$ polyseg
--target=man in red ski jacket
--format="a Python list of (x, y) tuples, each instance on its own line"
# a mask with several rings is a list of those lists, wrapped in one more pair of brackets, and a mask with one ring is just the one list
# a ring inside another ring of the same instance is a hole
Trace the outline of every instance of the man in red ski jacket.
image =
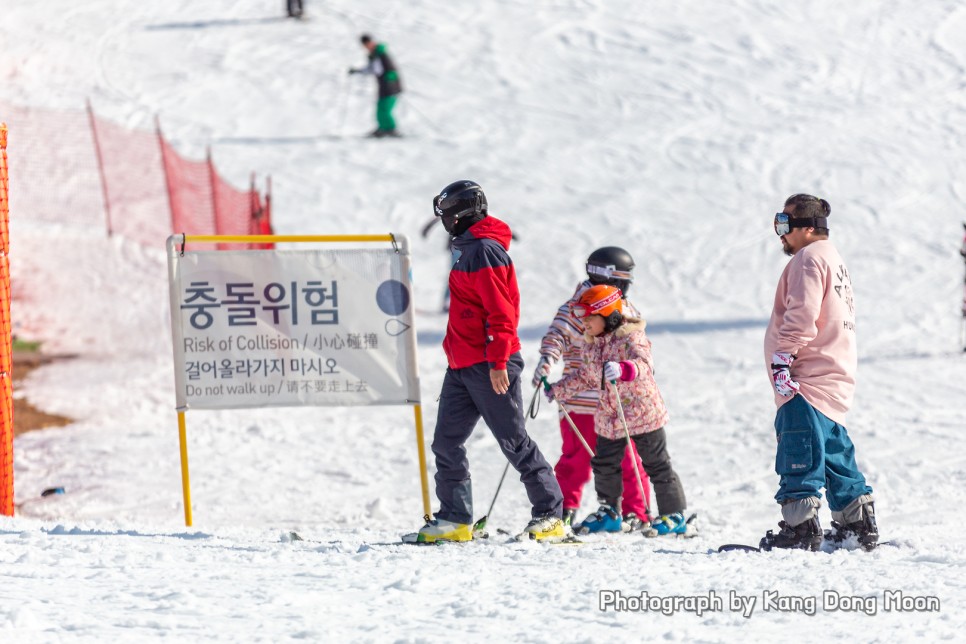
[(483, 362), (489, 363), (500, 383), (500, 393), (505, 393), (507, 386), (507, 362), (511, 355), (520, 351), (521, 345), (517, 335), (520, 311), (520, 297), (513, 265), (507, 253), (510, 242), (510, 230), (507, 224), (493, 217), (487, 217), (472, 225), (467, 234), (458, 237), (453, 241), (454, 260), (449, 279), (451, 297), (449, 321), (443, 344), (450, 368), (459, 369)]
[(434, 200), (434, 211), (453, 240), (453, 263), (449, 278), (451, 298), (447, 330), (443, 345), (449, 365), (443, 383), (432, 450), (436, 458), (436, 492), (441, 508), (418, 533), (419, 542), (472, 540), (472, 498), (469, 468), (464, 445), (481, 416), (492, 432), (505, 456), (520, 474), (532, 506), (532, 518), (525, 531), (531, 538), (554, 540), (567, 535), (561, 519), (562, 495), (552, 468), (526, 432), (520, 378), (523, 366), (517, 329), (521, 302), (514, 267), (508, 253), (511, 237), (510, 227), (487, 213), (487, 199), (478, 183), (462, 180), (448, 185)]

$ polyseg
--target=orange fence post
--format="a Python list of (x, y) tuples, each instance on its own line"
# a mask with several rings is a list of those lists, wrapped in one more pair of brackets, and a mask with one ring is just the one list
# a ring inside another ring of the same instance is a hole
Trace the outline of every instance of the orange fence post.
[(9, 217), (7, 149), (7, 125), (0, 122), (0, 409), (0, 476), (0, 514), (10, 516), (14, 515), (13, 458), (13, 437), (12, 374), (12, 330), (10, 314), (10, 299), (11, 293), (9, 263)]

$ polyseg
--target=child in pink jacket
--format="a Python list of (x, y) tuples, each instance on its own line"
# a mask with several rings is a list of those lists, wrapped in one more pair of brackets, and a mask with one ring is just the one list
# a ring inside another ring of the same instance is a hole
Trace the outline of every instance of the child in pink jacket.
[[(596, 454), (591, 460), (600, 508), (574, 529), (581, 533), (605, 531), (614, 532), (621, 530), (621, 501), (622, 491), (621, 461), (627, 446), (627, 434), (635, 445), (654, 487), (660, 515), (645, 531), (645, 537), (687, 533), (688, 526), (684, 517), (686, 501), (682, 485), (672, 467), (667, 449), (665, 428), (668, 412), (653, 376), (650, 343), (645, 333), (645, 322), (637, 318), (623, 316), (621, 294), (618, 288), (607, 285), (597, 285), (584, 292), (572, 310), (586, 328), (581, 355), (581, 367), (547, 389), (548, 399), (566, 398), (591, 388), (602, 388), (594, 424), (598, 435)], [(617, 395), (627, 424), (621, 421)]]
[[(628, 291), (633, 282), (634, 261), (629, 252), (619, 247), (602, 247), (592, 252), (586, 263), (587, 279), (580, 283), (572, 296), (560, 306), (541, 342), (540, 357), (535, 369), (532, 384), (538, 387), (550, 373), (552, 364), (559, 360), (563, 365), (563, 377), (580, 368), (585, 329), (581, 321), (573, 315), (573, 307), (586, 290), (600, 284), (613, 286), (621, 290), (623, 315), (639, 317), (637, 310), (628, 298)], [(594, 426), (594, 415), (601, 392), (599, 383), (571, 398), (557, 397), (562, 444), (560, 458), (553, 468), (563, 495), (563, 519), (565, 524), (572, 526), (577, 523), (576, 515), (580, 506), (584, 488), (592, 479), (591, 455), (583, 444), (596, 451), (597, 435)], [(625, 451), (622, 467), (624, 495), (622, 499), (622, 530), (628, 532), (639, 530), (650, 526), (650, 483), (635, 449)], [(642, 485), (638, 486), (635, 472), (641, 473)]]

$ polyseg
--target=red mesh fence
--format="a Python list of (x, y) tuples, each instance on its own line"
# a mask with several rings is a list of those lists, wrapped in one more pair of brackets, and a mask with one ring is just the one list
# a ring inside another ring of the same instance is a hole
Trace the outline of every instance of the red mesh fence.
[(9, 196), (11, 211), (17, 213), (18, 221), (50, 221), (69, 225), (88, 226), (96, 230), (104, 230), (106, 220), (93, 138), (86, 113), (79, 111), (68, 111), (18, 107), (0, 102), (0, 120), (7, 122), (9, 130), (16, 133), (9, 141), (8, 156), (14, 160), (13, 167), (8, 168), (10, 182), (15, 188)]
[(181, 157), (168, 142), (163, 139), (159, 129), (158, 137), (161, 147), (171, 213), (171, 227), (175, 232), (193, 235), (215, 234), (216, 229), (211, 171), (206, 161), (193, 161)]
[(173, 233), (232, 235), (251, 234), (253, 227), (271, 224), (263, 220), (269, 211), (259, 207), (262, 199), (254, 189), (239, 190), (220, 177), (209, 160), (193, 161), (182, 157), (159, 132), (132, 129), (96, 116), (90, 107), (85, 112), (21, 107), (0, 103), (0, 118), (18, 133), (9, 155), (17, 160), (9, 181), (16, 186), (10, 206), (20, 221), (42, 221), (89, 226), (148, 245), (163, 246), (164, 240)]
[[(254, 186), (254, 176), (250, 189), (245, 192), (236, 189), (226, 182), (217, 172), (209, 156), (209, 164), (213, 194), (214, 213), (217, 231), (225, 235), (241, 235), (260, 234), (258, 230), (259, 222), (263, 215), (259, 196)], [(220, 244), (219, 249), (236, 248), (238, 244)]]
[(10, 278), (8, 253), (9, 249), (9, 215), (7, 153), (7, 126), (0, 122), (0, 514), (10, 516), (14, 515), (13, 458), (13, 445), (12, 356), (12, 330), (10, 314)]
[(96, 117), (91, 110), (90, 122), (102, 171), (98, 183), (103, 190), (108, 234), (116, 234), (144, 244), (162, 246), (167, 237), (175, 231), (172, 227), (162, 157), (157, 135), (146, 131), (133, 130)]

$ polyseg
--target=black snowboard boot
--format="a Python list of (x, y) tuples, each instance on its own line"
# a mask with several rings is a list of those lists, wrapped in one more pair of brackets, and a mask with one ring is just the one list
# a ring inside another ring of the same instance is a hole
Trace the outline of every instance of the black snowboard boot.
[(761, 540), (758, 547), (768, 552), (774, 548), (797, 549), (816, 551), (820, 548), (823, 537), (823, 532), (817, 517), (813, 517), (794, 527), (790, 526), (784, 521), (779, 522), (780, 531), (776, 534), (769, 530)]
[(863, 517), (859, 520), (845, 524), (832, 520), (832, 529), (825, 532), (825, 538), (837, 544), (841, 543), (854, 535), (857, 539), (860, 546), (867, 551), (875, 548), (879, 537), (874, 510), (874, 503), (870, 502), (862, 505), (862, 513)]

